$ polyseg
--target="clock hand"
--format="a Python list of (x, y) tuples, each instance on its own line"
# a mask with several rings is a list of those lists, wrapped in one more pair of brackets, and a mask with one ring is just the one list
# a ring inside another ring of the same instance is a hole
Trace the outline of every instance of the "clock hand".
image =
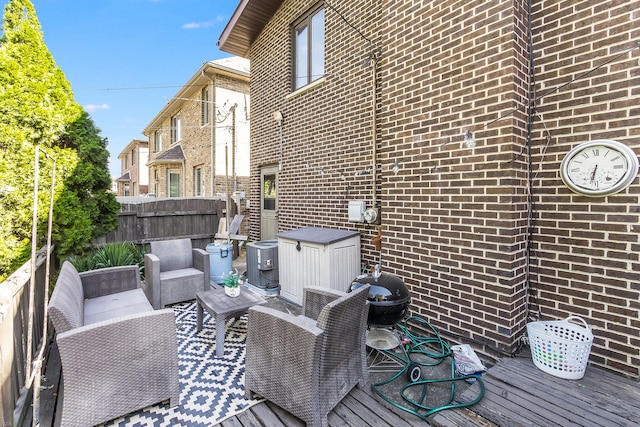
[(594, 183), (597, 170), (598, 166), (597, 164), (596, 164), (592, 173), (591, 176), (590, 182), (593, 183)]

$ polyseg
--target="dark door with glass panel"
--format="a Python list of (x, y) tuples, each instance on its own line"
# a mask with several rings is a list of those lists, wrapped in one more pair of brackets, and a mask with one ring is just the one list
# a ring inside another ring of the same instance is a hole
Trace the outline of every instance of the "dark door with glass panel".
[(267, 240), (276, 239), (278, 225), (277, 178), (278, 166), (270, 166), (268, 167), (263, 167), (261, 171), (261, 217), (260, 240)]

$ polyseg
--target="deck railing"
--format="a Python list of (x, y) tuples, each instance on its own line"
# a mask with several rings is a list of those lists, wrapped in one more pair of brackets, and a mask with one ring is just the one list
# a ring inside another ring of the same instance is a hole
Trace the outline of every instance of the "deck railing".
[(31, 279), (30, 260), (26, 263), (0, 285), (0, 399), (2, 403), (0, 410), (0, 420), (3, 426), (21, 425), (31, 408), (33, 397), (32, 387), (27, 387), (28, 382), (27, 375), (27, 359), (37, 362), (40, 346), (47, 344), (43, 339), (43, 327), (46, 281), (45, 275), (46, 265), (46, 256), (44, 250), (39, 250), (36, 259), (36, 268), (34, 292), (34, 301), (31, 348), (28, 348), (29, 302), (32, 283)]

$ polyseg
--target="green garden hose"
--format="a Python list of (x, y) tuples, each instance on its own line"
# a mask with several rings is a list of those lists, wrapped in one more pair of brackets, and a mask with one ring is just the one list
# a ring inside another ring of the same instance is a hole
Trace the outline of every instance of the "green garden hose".
[[(428, 417), (437, 412), (448, 409), (467, 407), (476, 404), (483, 398), (485, 391), (484, 383), (480, 377), (475, 375), (455, 376), (455, 361), (452, 355), (449, 344), (441, 338), (437, 330), (423, 318), (412, 315), (394, 327), (403, 335), (403, 352), (406, 357), (402, 357), (393, 351), (387, 350), (379, 350), (388, 356), (404, 364), (403, 368), (386, 380), (372, 384), (372, 390), (384, 400), (395, 407), (415, 415), (426, 421)], [(413, 380), (412, 369), (417, 366), (436, 366), (449, 359), (452, 367), (450, 377), (437, 379), (423, 379)], [(477, 398), (472, 401), (454, 404), (455, 392), (455, 384), (459, 381), (466, 381), (471, 379), (479, 384), (480, 390)], [(449, 382), (451, 385), (449, 395), (445, 404), (434, 407), (426, 406), (424, 402), (428, 394), (428, 385)], [(402, 387), (400, 394), (406, 406), (394, 401), (382, 393), (379, 388), (390, 383), (407, 374), (411, 375), (410, 382)], [(418, 336), (411, 332), (410, 323), (416, 323), (423, 329), (431, 330), (434, 336), (430, 337)], [(435, 362), (427, 362), (417, 357), (412, 358), (411, 354), (426, 356)], [(418, 387), (418, 399), (410, 397), (410, 391)], [(405, 344), (407, 339), (410, 343)]]

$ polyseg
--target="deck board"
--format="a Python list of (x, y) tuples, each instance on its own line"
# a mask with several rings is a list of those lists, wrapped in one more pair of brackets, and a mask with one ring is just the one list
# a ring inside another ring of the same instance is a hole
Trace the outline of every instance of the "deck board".
[(424, 425), (424, 422), (419, 418), (413, 415), (393, 407), (386, 402), (382, 402), (378, 397), (374, 395), (370, 388), (360, 389), (355, 388), (351, 391), (349, 395), (361, 402), (363, 410), (367, 412), (375, 412), (380, 419), (385, 420), (385, 422), (395, 427), (413, 427), (417, 425)]
[(305, 423), (302, 422), (299, 418), (295, 417), (275, 404), (269, 401), (265, 402), (268, 409), (274, 412), (282, 421), (286, 426), (297, 427), (305, 427)]
[(588, 366), (584, 378), (577, 380), (568, 380), (551, 375), (536, 368), (531, 359), (524, 352), (522, 357), (502, 359), (483, 376), (486, 389), (485, 397), (477, 404), (465, 410), (444, 411), (433, 416), (430, 421), (432, 425), (443, 427), (457, 427), (465, 425), (463, 420), (475, 417), (491, 426), (525, 427), (578, 425), (587, 427), (612, 426), (640, 426), (640, 382), (596, 367)]
[(257, 419), (261, 420), (264, 425), (276, 427), (288, 427), (281, 420), (276, 413), (271, 410), (266, 404), (259, 404), (254, 406), (249, 410), (254, 413)]
[[(496, 366), (492, 373), (501, 377), (501, 382), (495, 384), (505, 393), (511, 392), (513, 394), (521, 390), (520, 394), (525, 393), (529, 394), (528, 402), (526, 406), (535, 408), (542, 402), (549, 402), (541, 410), (542, 414), (556, 414), (561, 417), (572, 419), (580, 418), (584, 419), (584, 426), (617, 425), (622, 425), (628, 418), (618, 415), (630, 406), (621, 403), (614, 393), (606, 393), (607, 398), (594, 401), (594, 394), (590, 388), (586, 388), (577, 381), (569, 382), (569, 384), (562, 384), (550, 379), (551, 383), (555, 383), (557, 388), (547, 387), (540, 387), (539, 374), (546, 374), (537, 372), (532, 369), (527, 370), (520, 367), (518, 363), (511, 363), (513, 370), (510, 371), (501, 366)], [(546, 419), (560, 423), (563, 420), (547, 415)], [(603, 382), (597, 384), (601, 393), (605, 391), (600, 386)], [(635, 418), (640, 419), (640, 415)]]
[(60, 390), (61, 372), (61, 363), (59, 354), (55, 340), (53, 340), (46, 354), (46, 363), (43, 370), (40, 398), (40, 425), (45, 426), (54, 426), (54, 414), (59, 403), (58, 394)]

